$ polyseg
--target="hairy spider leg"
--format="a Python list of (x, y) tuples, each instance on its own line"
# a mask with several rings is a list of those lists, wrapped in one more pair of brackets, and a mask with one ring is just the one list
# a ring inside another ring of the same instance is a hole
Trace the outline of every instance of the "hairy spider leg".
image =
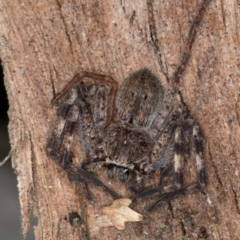
[[(197, 14), (194, 19), (190, 29), (188, 35), (180, 63), (169, 80), (169, 88), (166, 92), (164, 96), (163, 103), (159, 108), (158, 114), (154, 117), (153, 121), (149, 126), (150, 134), (153, 138), (157, 139), (162, 133), (164, 129), (167, 124), (167, 117), (170, 117), (171, 115), (172, 99), (174, 95), (178, 92), (180, 79), (185, 71), (191, 55), (191, 51), (197, 35), (197, 29), (201, 23), (205, 12), (211, 0), (205, 0), (200, 6)], [(200, 128), (198, 124), (193, 126), (194, 149), (195, 149), (197, 170), (198, 174), (198, 181), (201, 186), (205, 186), (207, 182), (207, 179), (205, 171), (203, 156), (203, 140), (200, 132)], [(175, 175), (175, 181), (176, 185), (181, 185), (182, 179), (182, 171), (177, 171), (180, 170), (181, 164), (179, 165), (182, 161), (181, 153), (179, 154), (175, 153), (174, 160), (175, 163), (174, 166), (176, 174)], [(149, 192), (156, 191), (160, 188), (158, 187), (151, 189), (147, 189), (138, 195), (144, 195), (145, 191), (148, 196)], [(158, 162), (154, 165), (160, 165), (160, 162)], [(176, 141), (177, 136), (175, 136)]]
[(178, 189), (180, 189), (183, 183), (183, 174), (184, 156), (184, 146), (183, 131), (181, 126), (178, 126), (175, 131), (174, 136), (174, 165), (175, 181), (175, 185), (176, 185)]
[[(80, 118), (87, 117), (82, 115), (79, 118), (79, 113), (87, 113), (87, 111), (83, 111), (85, 106), (87, 109), (87, 104), (84, 105), (84, 102), (79, 99), (77, 88), (70, 88), (69, 91), (67, 87), (65, 88), (70, 92), (66, 92), (63, 94), (61, 94), (61, 100), (65, 99), (60, 105), (58, 109), (58, 116), (60, 119), (57, 125), (48, 141), (47, 146), (47, 151), (50, 157), (57, 161), (59, 165), (75, 178), (80, 181), (85, 183), (85, 186), (89, 180), (90, 181), (99, 186), (107, 190), (110, 194), (116, 198), (121, 196), (108, 187), (101, 181), (92, 174), (87, 172), (79, 167), (75, 167), (71, 162), (71, 149), (75, 127)], [(79, 88), (84, 89), (83, 85)], [(86, 114), (88, 116), (92, 114)], [(60, 99), (58, 97), (58, 102)], [(89, 197), (91, 195), (88, 193)], [(67, 93), (71, 92), (71, 94)]]
[[(162, 172), (161, 174), (160, 185), (156, 187), (152, 188), (146, 189), (137, 194), (136, 198), (143, 198), (147, 197), (156, 193), (164, 194), (178, 191), (182, 188), (183, 182), (183, 177), (184, 155), (184, 145), (183, 130), (181, 126), (175, 126), (174, 129), (175, 129), (173, 135), (173, 143), (166, 146), (161, 155), (159, 161), (156, 161), (152, 166), (152, 170), (155, 171), (161, 166), (161, 161), (165, 164), (161, 167), (164, 167)], [(174, 176), (174, 184), (166, 185), (162, 184), (163, 178), (167, 177), (172, 171), (173, 168)], [(170, 159), (164, 160), (168, 157), (164, 155), (173, 156), (173, 160)], [(171, 151), (173, 151), (173, 155), (170, 154)], [(173, 144), (173, 147), (170, 146)], [(172, 163), (168, 163), (171, 162), (172, 160)], [(179, 109), (176, 110), (179, 111)]]
[(207, 184), (207, 178), (204, 163), (204, 157), (203, 150), (204, 152), (203, 142), (203, 138), (202, 134), (201, 129), (198, 123), (195, 123), (193, 127), (193, 139), (195, 152), (196, 164), (198, 175), (198, 180), (199, 184), (203, 187)]
[(108, 117), (108, 121), (111, 121), (114, 116), (114, 110), (110, 108), (115, 106), (112, 101), (115, 101), (115, 97), (117, 89), (117, 85), (113, 79), (107, 76), (87, 72), (83, 72), (76, 75), (73, 79), (56, 97), (52, 102), (53, 105), (58, 103), (58, 116), (60, 119), (57, 125), (47, 143), (47, 151), (50, 157), (52, 158), (64, 169), (72, 176), (76, 179), (84, 183), (90, 198), (91, 195), (88, 189), (87, 183), (90, 181), (96, 185), (101, 187), (108, 191), (114, 198), (120, 198), (120, 195), (108, 187), (100, 180), (90, 173), (79, 167), (74, 166), (71, 162), (71, 149), (74, 132), (77, 123), (80, 123), (80, 127), (84, 150), (88, 159), (93, 158), (94, 152), (95, 142), (92, 138), (95, 134), (96, 128), (104, 127), (101, 121), (102, 117), (101, 113), (95, 111), (96, 115), (91, 113), (91, 107), (88, 99), (88, 91), (86, 85), (81, 80), (85, 77), (94, 78), (107, 85), (110, 85), (109, 92), (110, 96), (107, 100), (112, 102), (106, 105), (101, 98), (105, 98), (103, 87), (101, 87), (97, 90), (96, 95), (100, 99), (95, 107), (105, 108)]
[(73, 104), (75, 101), (77, 97), (77, 92), (73, 89), (72, 88), (70, 97), (65, 99), (65, 102), (58, 108), (57, 113), (59, 120), (50, 137), (48, 140), (47, 145), (47, 151), (49, 155), (61, 165), (64, 166), (65, 162), (69, 160), (69, 152), (68, 150), (72, 141), (73, 140), (67, 139), (72, 137), (74, 125), (73, 123), (77, 121), (78, 115), (75, 110), (76, 110), (75, 106)]
[(175, 141), (174, 148), (175, 151), (174, 156), (174, 161), (173, 161), (175, 176), (175, 184), (167, 185), (162, 185), (152, 188), (146, 189), (142, 191), (135, 196), (135, 199), (148, 197), (154, 194), (159, 194), (159, 199), (145, 209), (148, 211), (152, 211), (154, 207), (160, 204), (165, 201), (170, 201), (179, 196), (185, 194), (194, 192), (199, 190), (207, 184), (207, 179), (205, 171), (204, 161), (203, 154), (203, 138), (199, 124), (195, 122), (192, 127), (192, 133), (193, 141), (195, 152), (195, 157), (198, 176), (198, 182), (187, 186), (183, 186), (183, 173), (182, 171), (184, 163), (184, 147), (183, 131), (181, 127), (177, 127), (175, 131), (174, 137)]
[[(193, 185), (183, 187), (179, 189), (176, 189), (173, 191), (168, 192), (161, 194), (159, 199), (150, 205), (146, 208), (146, 211), (152, 211), (155, 207), (163, 202), (168, 202), (180, 196), (188, 193), (192, 193), (196, 191), (198, 191), (202, 188), (198, 185), (200, 184), (191, 184)], [(162, 192), (166, 191), (170, 189), (170, 187), (164, 187), (163, 189), (162, 187)]]
[(115, 105), (115, 101), (116, 95), (118, 88), (118, 83), (111, 77), (107, 75), (103, 75), (95, 73), (84, 71), (80, 71), (82, 72), (77, 73), (73, 78), (65, 87), (60, 93), (56, 95), (52, 102), (52, 105), (56, 105), (55, 104), (60, 102), (64, 97), (75, 85), (79, 83), (85, 78), (90, 78), (98, 81), (96, 82), (107, 86), (109, 90), (108, 96), (107, 107), (107, 118), (108, 116), (107, 124), (108, 124), (113, 120), (114, 120), (116, 114)]
[[(171, 192), (165, 193), (164, 192), (172, 188), (172, 186), (160, 186), (153, 188), (144, 190), (138, 194), (135, 198), (143, 198), (159, 192), (162, 194), (157, 201), (147, 208), (148, 211), (150, 211), (157, 205), (164, 201), (169, 201), (176, 196), (183, 194), (187, 192), (191, 192), (195, 190), (199, 190), (207, 184), (207, 180), (204, 163), (203, 156), (203, 139), (200, 127), (198, 123), (195, 123), (193, 127), (193, 138), (195, 153), (196, 163), (198, 175), (198, 183), (175, 190)], [(169, 82), (172, 86), (172, 90), (176, 93), (178, 91), (180, 79), (185, 71), (191, 55), (191, 51), (197, 35), (197, 29), (202, 22), (203, 16), (206, 11), (207, 7), (212, 0), (207, 0), (202, 3), (189, 31), (183, 54), (182, 55), (180, 63), (176, 70), (174, 72)], [(151, 134), (154, 138), (162, 134), (159, 130), (165, 120), (165, 116), (162, 115), (164, 112), (167, 116), (167, 112), (162, 108), (158, 115), (155, 119), (151, 128)], [(175, 174), (175, 183), (181, 182), (181, 174)], [(178, 157), (175, 153), (174, 159), (175, 159), (174, 169), (176, 171), (178, 164)]]

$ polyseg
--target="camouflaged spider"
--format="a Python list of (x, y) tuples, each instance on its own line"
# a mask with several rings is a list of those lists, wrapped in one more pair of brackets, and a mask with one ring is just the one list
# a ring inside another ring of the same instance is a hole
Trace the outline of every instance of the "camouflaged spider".
[[(126, 183), (134, 191), (138, 193), (137, 197), (145, 197), (159, 191), (161, 196), (154, 206), (165, 196), (198, 188), (206, 184), (206, 179), (203, 158), (203, 138), (199, 124), (190, 114), (178, 91), (171, 84), (165, 92), (160, 82), (154, 74), (148, 69), (141, 69), (125, 79), (119, 89), (116, 81), (112, 77), (89, 72), (82, 72), (76, 75), (72, 80), (54, 100), (52, 104), (59, 104), (58, 113), (59, 121), (57, 126), (48, 140), (47, 151), (50, 157), (58, 162), (68, 173), (86, 184), (90, 181), (106, 189), (117, 199), (120, 195), (108, 187), (93, 174), (97, 170), (102, 167), (106, 167), (109, 178), (117, 178)], [(184, 157), (189, 155), (189, 140), (192, 136), (198, 175), (198, 182), (187, 187), (183, 185), (183, 175)], [(77, 123), (80, 127), (81, 137), (87, 160), (83, 167), (75, 167), (71, 161), (71, 147)], [(169, 169), (174, 169), (175, 183), (168, 185), (163, 185), (153, 188), (143, 190), (148, 176), (162, 168), (162, 179), (169, 173)], [(85, 78), (96, 81), (89, 85), (84, 82)]]
[[(148, 207), (148, 211), (154, 208), (157, 204), (186, 192), (201, 189), (207, 182), (204, 163), (203, 144), (203, 136), (201, 128), (197, 120), (191, 115), (178, 90), (179, 80), (186, 68), (191, 54), (191, 50), (196, 37), (196, 29), (200, 24), (207, 7), (211, 0), (204, 0), (190, 28), (185, 47), (180, 63), (170, 79), (168, 76), (169, 86), (165, 91), (155, 75), (149, 69), (142, 69), (128, 76), (119, 88), (117, 82), (109, 76), (84, 71), (76, 75), (64, 89), (53, 99), (53, 104), (59, 105), (58, 112), (59, 122), (47, 142), (47, 154), (72, 176), (87, 185), (89, 181), (103, 188), (116, 198), (122, 197), (93, 174), (103, 167), (107, 167), (107, 177), (119, 179), (127, 184), (133, 191), (137, 192), (136, 198), (142, 198), (157, 193), (159, 196), (158, 200)], [(81, 140), (86, 157), (85, 164), (81, 167), (76, 166), (71, 162), (72, 154), (71, 150), (73, 137), (76, 129), (80, 130)], [(195, 157), (198, 180), (191, 184), (183, 184), (184, 170), (184, 160), (190, 156), (190, 145), (193, 146)], [(157, 37), (154, 30), (154, 20), (150, 14), (149, 20), (155, 52), (159, 52), (156, 41)], [(160, 171), (159, 186), (149, 188), (148, 179)], [(174, 175), (174, 183), (164, 181), (168, 175)], [(94, 80), (91, 84), (85, 83), (86, 78)], [(163, 70), (161, 59), (159, 63)], [(91, 198), (90, 191), (88, 190), (89, 197)]]

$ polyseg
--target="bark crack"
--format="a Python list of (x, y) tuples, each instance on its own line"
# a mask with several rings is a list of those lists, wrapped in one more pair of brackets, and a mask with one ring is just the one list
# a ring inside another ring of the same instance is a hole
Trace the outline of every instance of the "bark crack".
[(226, 24), (224, 10), (224, 4), (222, 0), (221, 1), (221, 8), (222, 16), (223, 24), (226, 30)]
[(238, 214), (240, 215), (240, 208), (238, 199), (237, 194), (232, 185), (232, 182), (231, 184), (231, 188), (234, 196), (234, 200), (236, 208)]
[(211, 162), (214, 169), (215, 175), (216, 173), (216, 178), (221, 187), (223, 187), (223, 185), (220, 177), (218, 173), (218, 170), (213, 160), (213, 158), (211, 152), (210, 147), (208, 147), (209, 149), (208, 153), (209, 153), (210, 158), (209, 159)]
[(158, 62), (162, 73), (165, 75), (166, 79), (168, 79), (168, 77), (166, 72), (164, 69), (161, 52), (160, 51), (158, 37), (157, 39), (156, 27), (154, 17), (153, 5), (152, 0), (147, 0), (147, 5), (148, 19), (150, 34), (151, 40), (154, 50), (155, 54), (157, 57)]
[(120, 4), (122, 8), (124, 13), (126, 13), (126, 10), (122, 0), (120, 0)]
[(68, 31), (67, 25), (64, 17), (62, 11), (61, 12), (62, 7), (59, 1), (57, 0), (56, 0), (57, 4), (57, 5), (59, 8), (60, 17), (62, 20), (65, 31), (66, 36), (69, 43), (71, 53), (73, 54), (71, 55), (74, 55), (73, 50), (73, 46), (70, 35)]
[(239, 127), (240, 125), (240, 121), (238, 111), (238, 107), (239, 109), (238, 105), (240, 101), (239, 96), (240, 98), (240, 94), (238, 94), (238, 98), (236, 103), (235, 104), (236, 117), (238, 125)]
[[(53, 78), (52, 74), (50, 71), (50, 76), (51, 86), (53, 94), (53, 98), (55, 98), (56, 94), (56, 91)], [(53, 70), (56, 75), (57, 75), (57, 72), (54, 66), (53, 69)]]
[(184, 225), (183, 221), (180, 221), (181, 231), (182, 229), (182, 235), (185, 236), (186, 234), (185, 226)]
[[(37, 194), (35, 193), (36, 185), (36, 172), (35, 159), (36, 159), (34, 151), (34, 145), (31, 134), (29, 131), (30, 150), (31, 158), (30, 156), (31, 162), (30, 160), (31, 165), (32, 177), (31, 189), (32, 203), (32, 208), (34, 207), (34, 203), (37, 203), (38, 201)], [(31, 208), (30, 210), (32, 210)]]
[(183, 54), (182, 55), (180, 63), (178, 67), (171, 78), (172, 82), (175, 86), (176, 87), (178, 87), (180, 79), (183, 74), (184, 73), (190, 58), (192, 50), (193, 45), (196, 39), (197, 33), (197, 29), (201, 23), (205, 12), (211, 0), (204, 0), (199, 8), (199, 9), (192, 23), (187, 37), (187, 41), (185, 45)]

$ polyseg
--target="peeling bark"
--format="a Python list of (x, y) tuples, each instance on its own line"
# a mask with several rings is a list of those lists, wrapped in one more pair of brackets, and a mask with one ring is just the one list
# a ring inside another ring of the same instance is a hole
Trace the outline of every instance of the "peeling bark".
[[(25, 236), (29, 228), (29, 219), (31, 212), (38, 218), (38, 226), (34, 227), (36, 239), (239, 239), (240, 231), (240, 213), (239, 209), (240, 191), (239, 175), (240, 171), (239, 154), (240, 146), (239, 50), (239, 20), (240, 10), (238, 1), (216, 0), (209, 3), (198, 27), (185, 72), (179, 80), (181, 92), (184, 100), (203, 128), (206, 141), (206, 161), (209, 183), (204, 191), (179, 197), (168, 204), (164, 203), (149, 213), (143, 212), (144, 202), (139, 201), (132, 208), (144, 216), (144, 220), (136, 223), (127, 223), (124, 231), (111, 227), (97, 229), (94, 222), (103, 207), (111, 205), (113, 199), (99, 188), (91, 185), (96, 200), (95, 204), (88, 203), (81, 183), (72, 182), (61, 168), (45, 155), (46, 140), (56, 120), (55, 110), (50, 107), (51, 100), (77, 72), (84, 70), (112, 76), (120, 83), (131, 73), (145, 67), (150, 68), (166, 87), (181, 61), (188, 40), (188, 35), (203, 1), (122, 1), (108, 0), (103, 2), (82, 0), (68, 1), (27, 1), (5, 0), (0, 3), (1, 8), (0, 54), (5, 76), (5, 81), (10, 107), (8, 115), (10, 119), (9, 132), (12, 149), (13, 167), (17, 175), (22, 218), (23, 235)], [(194, 181), (195, 177), (194, 161), (187, 170), (193, 173), (187, 176), (187, 181)], [(74, 151), (79, 161), (84, 155), (80, 146)], [(72, 216), (79, 216), (78, 221)]]

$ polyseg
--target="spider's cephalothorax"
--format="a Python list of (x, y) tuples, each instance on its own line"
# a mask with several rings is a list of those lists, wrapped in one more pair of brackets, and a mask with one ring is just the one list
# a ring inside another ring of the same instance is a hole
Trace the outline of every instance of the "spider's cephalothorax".
[[(149, 69), (142, 69), (127, 77), (119, 88), (117, 82), (109, 76), (88, 72), (82, 72), (76, 75), (72, 80), (54, 100), (53, 103), (58, 105), (59, 122), (48, 140), (47, 149), (49, 156), (58, 162), (67, 172), (86, 184), (92, 182), (106, 189), (115, 197), (119, 197), (119, 195), (96, 177), (95, 172), (102, 167), (107, 168), (108, 177), (119, 179), (127, 184), (134, 191), (140, 192), (136, 197), (144, 197), (157, 192), (164, 196), (196, 189), (206, 184), (206, 179), (203, 158), (203, 138), (199, 124), (190, 114), (180, 95), (179, 91), (170, 85), (165, 91), (156, 76)], [(184, 186), (183, 175), (184, 158), (188, 157), (190, 152), (189, 145), (192, 138), (198, 175), (198, 181), (188, 186)], [(80, 129), (82, 143), (86, 156), (85, 164), (79, 168), (73, 165), (71, 159), (71, 148), (75, 133), (75, 129)], [(159, 186), (149, 189), (143, 189), (149, 175), (160, 170), (162, 174)], [(174, 173), (174, 182), (169, 185), (162, 184), (162, 179), (172, 172)], [(95, 81), (90, 83), (84, 79), (91, 79)]]

